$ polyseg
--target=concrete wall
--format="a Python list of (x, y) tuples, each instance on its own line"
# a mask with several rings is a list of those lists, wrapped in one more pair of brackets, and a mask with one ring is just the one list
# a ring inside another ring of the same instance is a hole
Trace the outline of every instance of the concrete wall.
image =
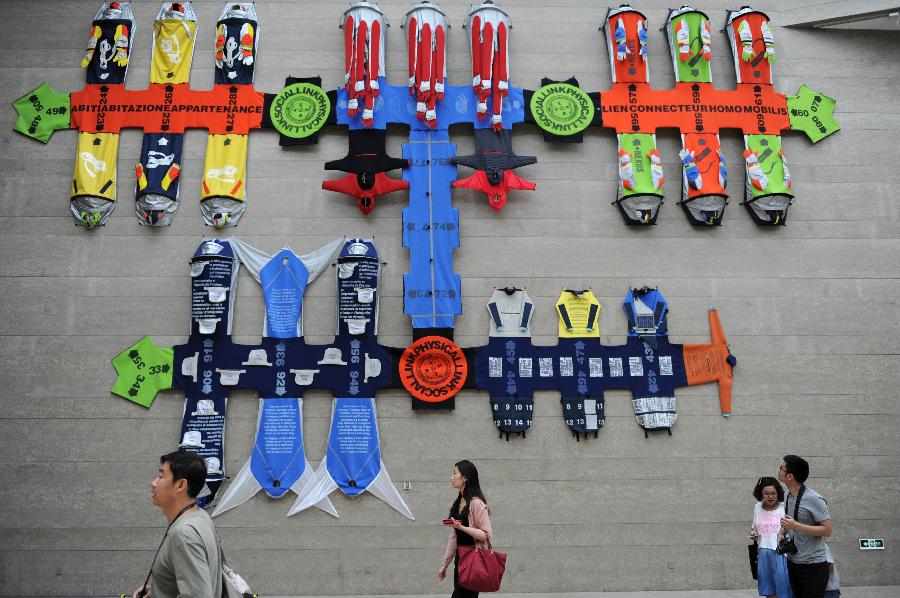
[[(677, 134), (663, 130), (658, 139), (669, 181), (658, 227), (626, 229), (614, 207), (615, 145), (611, 131), (591, 130), (581, 146), (548, 146), (533, 128), (516, 127), (516, 152), (538, 155), (540, 162), (519, 172), (539, 185), (537, 193), (516, 192), (500, 215), (474, 192), (454, 191), (463, 242), (454, 265), (463, 278), (465, 314), (458, 320), (457, 340), (463, 347), (486, 343), (488, 324), (484, 304), (494, 286), (524, 285), (536, 303), (535, 342), (555, 344), (554, 302), (562, 286), (591, 286), (605, 307), (600, 318), (603, 343), (624, 342), (625, 319), (619, 305), (629, 285), (659, 285), (670, 302), (672, 342), (708, 341), (706, 306), (718, 306), (737, 365), (733, 418), (721, 418), (714, 387), (690, 387), (678, 392), (680, 417), (671, 436), (643, 437), (624, 391), (606, 395), (607, 424), (596, 439), (576, 443), (563, 424), (558, 394), (541, 393), (528, 439), (498, 440), (484, 393), (463, 392), (453, 413), (413, 413), (403, 392), (379, 393), (378, 410), (384, 460), (418, 519), (410, 523), (374, 497), (334, 498), (340, 520), (312, 510), (286, 519), (290, 501), (257, 498), (216, 520), (232, 561), (262, 594), (435, 593), (449, 590), (433, 581), (446, 534), (439, 524), (453, 496), (448, 481), (452, 462), (465, 457), (477, 462), (494, 516), (497, 545), (510, 554), (506, 591), (531, 592), (752, 587), (744, 549), (753, 503), (750, 491), (759, 475), (774, 475), (782, 455), (791, 451), (809, 457), (813, 472), (809, 485), (829, 498), (836, 530), (831, 540), (846, 585), (899, 585), (900, 499), (897, 294), (898, 272), (897, 142), (900, 129), (897, 71), (900, 41), (893, 33), (795, 30), (777, 27), (781, 2), (759, 3), (772, 17), (778, 44), (777, 90), (793, 94), (803, 82), (836, 98), (842, 131), (815, 147), (797, 133), (785, 137), (797, 198), (787, 227), (761, 231), (734, 199), (721, 229), (693, 230), (678, 207)], [(112, 357), (147, 333), (163, 347), (184, 342), (190, 325), (188, 257), (205, 234), (197, 204), (206, 132), (187, 133), (180, 212), (171, 228), (141, 229), (133, 216), (131, 168), (140, 150), (141, 132), (125, 131), (118, 158), (120, 205), (107, 226), (91, 232), (74, 226), (66, 208), (77, 134), (59, 131), (46, 146), (10, 132), (13, 112), (7, 106), (0, 138), (0, 373), (0, 595), (110, 595), (134, 587), (143, 578), (163, 529), (163, 518), (151, 504), (148, 485), (160, 455), (176, 447), (183, 397), (169, 390), (148, 410), (111, 395)], [(247, 213), (234, 234), (266, 250), (286, 244), (304, 253), (341, 234), (375, 236), (385, 261), (381, 323), (381, 342), (401, 347), (412, 337), (401, 307), (401, 283), (409, 261), (401, 242), (402, 194), (384, 199), (372, 215), (364, 218), (348, 200), (321, 190), (322, 163), (346, 153), (346, 135), (331, 129), (315, 147), (284, 152), (272, 131), (251, 133)], [(607, 10), (604, 3), (523, 0), (504, 4), (513, 18), (511, 71), (514, 84), (535, 88), (543, 75), (562, 78), (575, 74), (587, 90), (610, 87), (609, 61), (598, 29)], [(0, 103), (5, 106), (46, 79), (59, 91), (81, 89), (84, 75), (78, 66), (97, 1), (5, 1)], [(261, 29), (256, 88), (277, 91), (285, 76), (321, 75), (328, 86), (337, 86), (343, 65), (338, 2), (259, 1)], [(235, 393), (227, 418), (227, 469), (235, 473), (252, 450), (257, 402), (249, 393)], [(335, 317), (332, 273), (311, 286), (305, 306), (308, 341), (329, 342)], [(667, 88), (674, 82), (661, 28), (669, 2), (646, 0), (635, 5), (649, 16), (653, 86)], [(201, 30), (191, 80), (196, 88), (211, 87), (214, 26), (221, 2), (196, 1)], [(262, 328), (262, 303), (257, 285), (246, 273), (240, 281), (235, 330), (238, 342), (255, 342)], [(467, 81), (469, 61), (463, 22), (468, 2), (441, 2), (450, 19), (448, 71), (453, 83)], [(310, 392), (304, 405), (307, 454), (315, 465), (324, 453), (330, 411), (330, 397)], [(148, 82), (151, 23), (159, 4), (136, 2), (138, 33), (127, 85), (142, 89)], [(381, 2), (392, 26), (387, 34), (389, 79), (405, 81), (406, 53), (399, 25), (408, 2)], [(723, 35), (715, 34), (714, 83), (729, 89), (736, 82)], [(739, 134), (722, 133), (736, 196), (742, 185)], [(699, 5), (720, 29), (731, 2), (708, 0)], [(457, 126), (451, 133), (461, 155), (473, 150), (472, 131)], [(885, 537), (885, 552), (859, 552), (859, 537)], [(406, 132), (398, 128), (389, 135), (389, 152), (398, 156)]]

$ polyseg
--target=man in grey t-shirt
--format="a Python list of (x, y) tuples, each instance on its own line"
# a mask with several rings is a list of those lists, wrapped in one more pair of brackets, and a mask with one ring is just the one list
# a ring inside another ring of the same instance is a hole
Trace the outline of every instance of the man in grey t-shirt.
[[(809, 474), (808, 462), (796, 455), (786, 455), (778, 472), (778, 478), (788, 489), (789, 493), (785, 501), (785, 516), (782, 521), (782, 531), (792, 537), (797, 549), (796, 553), (788, 554), (788, 573), (795, 598), (823, 598), (828, 579), (827, 550), (824, 539), (832, 535), (832, 524), (827, 504), (823, 496), (804, 486)], [(794, 514), (799, 496), (799, 505), (796, 520)]]
[(206, 463), (196, 453), (179, 451), (161, 456), (158, 476), (151, 482), (153, 503), (162, 509), (169, 525), (151, 569), (150, 583), (134, 591), (133, 598), (176, 598), (181, 597), (202, 598), (220, 598), (222, 594), (222, 567), (217, 537), (210, 516), (195, 505), (196, 497), (204, 486), (206, 477)]

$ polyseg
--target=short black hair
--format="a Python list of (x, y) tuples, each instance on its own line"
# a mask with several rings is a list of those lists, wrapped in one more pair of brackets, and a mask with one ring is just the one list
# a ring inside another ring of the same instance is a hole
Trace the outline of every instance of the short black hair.
[(188, 483), (188, 496), (195, 499), (205, 484), (207, 472), (205, 460), (196, 453), (187, 451), (174, 451), (160, 457), (160, 465), (168, 463), (173, 476), (173, 483), (183, 478)]
[(758, 501), (762, 501), (762, 489), (769, 486), (774, 486), (776, 490), (779, 503), (784, 501), (784, 492), (783, 488), (776, 478), (770, 477), (762, 477), (759, 478), (753, 491), (753, 495)]
[(804, 484), (809, 476), (809, 465), (806, 460), (796, 455), (785, 455), (783, 459), (785, 466), (785, 471), (793, 476), (800, 484)]

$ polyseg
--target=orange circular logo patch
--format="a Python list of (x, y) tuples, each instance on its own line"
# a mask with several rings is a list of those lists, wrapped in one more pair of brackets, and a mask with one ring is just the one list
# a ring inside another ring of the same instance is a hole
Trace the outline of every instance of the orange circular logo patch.
[(451, 398), (462, 388), (467, 376), (467, 363), (462, 350), (454, 343), (446, 338), (435, 336), (427, 336), (416, 341), (405, 350), (400, 361), (400, 377), (405, 388), (412, 396), (426, 402), (438, 403)]

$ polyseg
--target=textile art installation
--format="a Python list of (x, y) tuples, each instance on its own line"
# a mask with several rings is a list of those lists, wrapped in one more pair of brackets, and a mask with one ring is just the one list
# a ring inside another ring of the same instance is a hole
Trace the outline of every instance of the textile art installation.
[(135, 166), (136, 211), (140, 224), (154, 226), (170, 224), (179, 202), (183, 132), (188, 128), (206, 128), (209, 134), (199, 203), (206, 223), (218, 227), (236, 224), (245, 210), (248, 131), (270, 124), (264, 116), (264, 106), (275, 97), (255, 91), (252, 85), (259, 31), (253, 2), (226, 3), (217, 22), (215, 45), (215, 84), (211, 91), (192, 90), (188, 83), (198, 27), (190, 2), (163, 2), (154, 24), (150, 84), (147, 90), (125, 90), (125, 78), (135, 34), (135, 24), (130, 2), (106, 1), (93, 20), (82, 65), (87, 72), (85, 89), (70, 94), (54, 92), (48, 84), (43, 84), (13, 103), (19, 115), (14, 129), (46, 143), (56, 129), (78, 128), (79, 136), (70, 207), (77, 224), (92, 228), (107, 221), (116, 203), (116, 163), (119, 134), (123, 128), (142, 128), (145, 134), (140, 156)]
[[(282, 146), (316, 144), (318, 131), (328, 124), (347, 128), (348, 152), (324, 167), (344, 174), (324, 180), (322, 188), (351, 198), (366, 215), (390, 194), (407, 190), (409, 205), (403, 211), (403, 245), (409, 249), (410, 269), (403, 277), (404, 313), (411, 317), (414, 342), (402, 350), (377, 342), (380, 260), (371, 239), (339, 239), (302, 256), (287, 247), (270, 254), (237, 239), (203, 241), (192, 260), (192, 329), (187, 343), (166, 350), (145, 337), (112, 360), (119, 375), (112, 392), (149, 408), (159, 389), (178, 388), (186, 392), (180, 447), (199, 452), (209, 464), (205, 502), (212, 504), (224, 479), (224, 423), (230, 389), (253, 389), (259, 396), (256, 438), (250, 456), (216, 503), (214, 515), (235, 508), (261, 491), (273, 498), (295, 493), (289, 516), (314, 506), (336, 516), (330, 496), (336, 489), (353, 498), (367, 490), (408, 518), (413, 518), (382, 463), (375, 404), (378, 389), (406, 388), (416, 408), (454, 409), (454, 396), (463, 388), (486, 390), (500, 437), (525, 434), (531, 425), (535, 390), (559, 390), (563, 420), (576, 439), (598, 434), (605, 423), (605, 390), (630, 389), (635, 420), (645, 433), (671, 430), (677, 419), (675, 388), (717, 382), (722, 415), (730, 415), (734, 359), (714, 307), (709, 309), (710, 344), (673, 344), (668, 339), (667, 301), (656, 288), (631, 289), (624, 301), (629, 336), (622, 346), (600, 344), (600, 304), (590, 288), (564, 289), (556, 303), (559, 341), (555, 346), (535, 346), (530, 339), (535, 306), (524, 288), (495, 288), (487, 307), (490, 324), (488, 345), (462, 349), (452, 341), (455, 316), (461, 313), (461, 282), (451, 260), (459, 241), (459, 216), (450, 199), (453, 186), (483, 192), (492, 210), (502, 211), (514, 191), (536, 188), (513, 171), (537, 160), (512, 151), (512, 128), (519, 123), (537, 124), (548, 142), (579, 143), (590, 126), (614, 129), (617, 137), (617, 206), (628, 224), (655, 224), (664, 195), (665, 174), (655, 135), (660, 127), (680, 130), (681, 205), (692, 225), (721, 225), (728, 200), (728, 162), (719, 142), (721, 129), (739, 129), (744, 137), (745, 206), (758, 224), (784, 225), (794, 192), (780, 137), (785, 130), (802, 130), (814, 143), (838, 130), (832, 99), (803, 86), (795, 97), (774, 92), (775, 39), (767, 15), (747, 7), (726, 13), (725, 31), (737, 74), (736, 90), (717, 90), (712, 83), (713, 36), (709, 16), (688, 6), (669, 11), (664, 29), (675, 74), (673, 90), (650, 88), (648, 23), (644, 15), (627, 5), (609, 10), (603, 27), (614, 85), (608, 91), (586, 93), (575, 79), (544, 79), (535, 91), (512, 86), (509, 57), (511, 18), (490, 0), (472, 6), (465, 21), (472, 80), (455, 87), (447, 79), (448, 18), (435, 3), (419, 2), (403, 17), (408, 77), (401, 86), (385, 80), (387, 18), (375, 2), (354, 1), (340, 17), (344, 45), (343, 81), (329, 92), (318, 78), (289, 78), (279, 94), (258, 93), (252, 87), (259, 27), (252, 3), (227, 4), (216, 26), (214, 90), (197, 92), (187, 87), (198, 23), (189, 3), (164, 2), (154, 25), (150, 89), (124, 90), (124, 80), (134, 35), (134, 19), (128, 3), (105, 2), (95, 19), (84, 64), (89, 74), (83, 91), (60, 95), (45, 84), (16, 102), (16, 130), (46, 142), (58, 127), (80, 130), (71, 206), (77, 221), (89, 228), (105, 222), (115, 203), (117, 136), (122, 127), (143, 127), (145, 136), (136, 172), (137, 215), (143, 225), (168, 225), (178, 208), (183, 130), (193, 126), (210, 131), (200, 205), (209, 225), (236, 225), (245, 208), (247, 134), (254, 128), (275, 127)], [(302, 309), (306, 287), (332, 262), (337, 271), (337, 335), (329, 345), (309, 345), (303, 340)], [(231, 319), (240, 264), (259, 282), (265, 305), (264, 331), (259, 345), (238, 345), (231, 341)], [(334, 397), (327, 449), (317, 468), (307, 460), (303, 436), (303, 395), (306, 388), (328, 389)], [(473, 154), (458, 157), (448, 129), (462, 122), (475, 129)], [(386, 153), (386, 129), (392, 123), (410, 128), (399, 158)], [(473, 171), (464, 179), (456, 175), (460, 164)]]
[[(235, 508), (261, 491), (276, 499), (291, 491), (297, 496), (288, 516), (314, 506), (338, 516), (328, 496), (338, 488), (349, 498), (368, 491), (408, 518), (413, 517), (382, 463), (374, 397), (378, 390), (403, 387), (423, 403), (443, 404), (465, 386), (488, 391), (495, 423), (502, 435), (524, 434), (531, 425), (535, 390), (559, 390), (565, 422), (578, 440), (604, 426), (604, 390), (616, 388), (631, 389), (636, 422), (646, 431), (670, 430), (676, 419), (674, 390), (680, 386), (718, 382), (722, 415), (731, 414), (732, 369), (737, 362), (730, 352), (715, 308), (710, 309), (711, 344), (677, 345), (669, 343), (666, 316), (669, 305), (656, 289), (632, 289), (623, 304), (629, 321), (628, 342), (621, 347), (600, 345), (599, 319), (601, 306), (590, 289), (564, 289), (557, 304), (560, 344), (549, 348), (531, 344), (532, 301), (522, 288), (495, 289), (487, 306), (491, 336), (487, 346), (461, 350), (446, 337), (422, 336), (404, 350), (386, 347), (377, 342), (381, 262), (371, 239), (338, 239), (302, 256), (286, 247), (271, 255), (236, 238), (203, 240), (190, 262), (192, 311), (190, 336), (185, 344), (161, 349), (147, 336), (111, 360), (118, 374), (112, 393), (149, 408), (160, 390), (177, 387), (186, 393), (179, 447), (197, 452), (206, 460), (208, 473), (202, 504), (212, 504), (225, 478), (224, 434), (229, 395), (233, 389), (254, 389), (259, 395), (256, 439), (250, 456), (216, 504), (213, 515)], [(303, 305), (306, 288), (333, 262), (337, 281), (337, 329), (333, 343), (312, 346), (303, 340)], [(238, 345), (231, 340), (235, 294), (241, 264), (260, 285), (266, 310), (261, 344)], [(305, 389), (327, 389), (334, 395), (327, 451), (317, 468), (311, 467), (304, 449), (302, 408)]]
[[(782, 96), (772, 88), (776, 46), (767, 15), (748, 7), (726, 13), (725, 31), (735, 66), (738, 88), (729, 92), (713, 88), (711, 67), (714, 44), (708, 15), (687, 5), (670, 11), (664, 28), (677, 84), (673, 90), (654, 90), (649, 86), (648, 20), (628, 4), (609, 10), (603, 27), (614, 85), (609, 91), (589, 94), (579, 90), (577, 80), (545, 80), (537, 91), (512, 88), (509, 81), (509, 15), (489, 0), (472, 7), (465, 23), (470, 39), (472, 86), (451, 87), (446, 78), (447, 18), (435, 3), (416, 3), (401, 22), (407, 36), (408, 80), (405, 86), (390, 86), (385, 79), (385, 16), (375, 3), (359, 0), (341, 16), (345, 48), (343, 85), (335, 92), (324, 92), (319, 79), (289, 79), (290, 86), (277, 95), (257, 92), (252, 88), (259, 29), (253, 2), (227, 3), (215, 28), (215, 89), (195, 92), (187, 85), (197, 34), (197, 21), (189, 2), (164, 2), (154, 23), (150, 88), (126, 91), (124, 84), (136, 29), (130, 2), (105, 1), (93, 21), (82, 66), (88, 71), (84, 90), (68, 94), (55, 92), (46, 82), (16, 101), (16, 130), (46, 143), (55, 129), (76, 128), (80, 134), (70, 204), (76, 222), (90, 228), (106, 222), (115, 204), (118, 133), (124, 127), (144, 128), (145, 138), (136, 168), (136, 212), (142, 225), (168, 225), (178, 206), (183, 132), (187, 127), (208, 128), (209, 136), (200, 199), (205, 222), (217, 227), (236, 224), (245, 210), (247, 133), (253, 128), (274, 127), (282, 134), (282, 145), (315, 143), (315, 132), (328, 123), (348, 126), (351, 148), (346, 158), (327, 163), (326, 169), (345, 171), (346, 177), (324, 182), (325, 189), (353, 196), (363, 213), (371, 212), (379, 196), (409, 188), (411, 205), (405, 212), (403, 229), (419, 231), (423, 204), (433, 204), (439, 224), (452, 225), (449, 242), (458, 237), (456, 210), (449, 207), (449, 185), (483, 191), (494, 210), (503, 209), (509, 190), (534, 190), (534, 185), (516, 175), (513, 170), (536, 160), (513, 154), (509, 132), (515, 122), (536, 122), (549, 142), (581, 142), (583, 130), (592, 125), (615, 129), (618, 142), (616, 203), (628, 224), (654, 224), (663, 198), (664, 172), (654, 133), (660, 128), (677, 128), (681, 134), (681, 204), (693, 225), (721, 225), (727, 200), (727, 162), (718, 142), (720, 129), (740, 129), (744, 138), (745, 193), (743, 203), (759, 225), (785, 224), (794, 189), (779, 135), (786, 130), (804, 131), (814, 143), (840, 129), (833, 117), (834, 100), (803, 85), (796, 96)], [(410, 307), (415, 327), (444, 328), (456, 313), (458, 286), (450, 267), (437, 268), (448, 275), (441, 288), (423, 289), (420, 264), (410, 272), (411, 292), (428, 292), (432, 308)], [(450, 125), (467, 121), (475, 127), (476, 152), (470, 156), (457, 156), (446, 132)], [(388, 123), (406, 124), (412, 130), (402, 158), (391, 158), (385, 153), (383, 133)], [(414, 262), (445, 258), (417, 251), (427, 234), (409, 234), (408, 245)], [(476, 171), (466, 179), (456, 180), (457, 163)], [(402, 181), (386, 173), (403, 167)]]

